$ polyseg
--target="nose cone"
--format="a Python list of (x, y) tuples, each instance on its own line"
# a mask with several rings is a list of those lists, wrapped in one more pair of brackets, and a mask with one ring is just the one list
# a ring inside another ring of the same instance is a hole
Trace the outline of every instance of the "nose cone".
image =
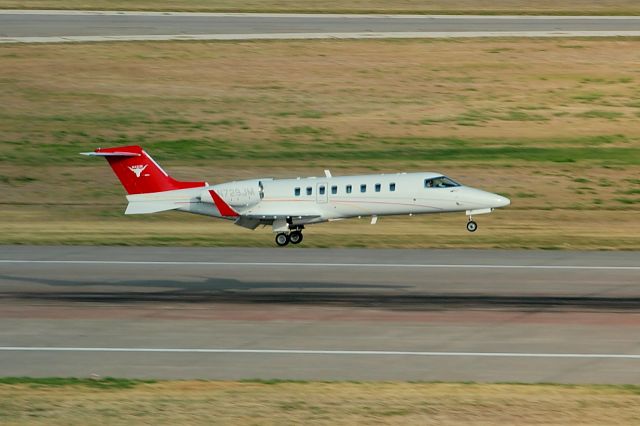
[(496, 208), (506, 207), (506, 206), (510, 205), (510, 200), (503, 196), (493, 193), (473, 188), (466, 187), (463, 191), (460, 191), (459, 200), (466, 206), (473, 209)]
[(493, 196), (493, 203), (495, 203), (492, 208), (496, 208), (505, 207), (511, 204), (510, 199), (507, 198), (503, 196), (501, 196), (497, 194), (492, 194)]

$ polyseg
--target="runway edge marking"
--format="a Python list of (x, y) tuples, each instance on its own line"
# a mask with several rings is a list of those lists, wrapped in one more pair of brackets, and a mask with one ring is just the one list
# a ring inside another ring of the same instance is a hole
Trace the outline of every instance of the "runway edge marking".
[(133, 35), (121, 36), (115, 35), (93, 36), (71, 36), (11, 37), (0, 37), (0, 44), (23, 43), (72, 43), (97, 42), (148, 41), (198, 41), (217, 40), (221, 41), (248, 40), (289, 40), (312, 39), (433, 39), (465, 38), (522, 37), (556, 38), (571, 37), (640, 37), (640, 31), (623, 31), (519, 31), (467, 32), (396, 32), (322, 33), (277, 33), (255, 34), (180, 34), (158, 35)]
[(440, 356), (457, 357), (509, 357), (532, 358), (588, 358), (611, 359), (640, 359), (640, 354), (609, 354), (595, 353), (591, 354), (571, 353), (541, 353), (477, 352), (442, 352), (420, 351), (387, 351), (365, 350), (316, 350), (294, 349), (259, 349), (199, 348), (127, 348), (105, 347), (35, 347), (8, 346), (0, 347), (0, 351), (9, 352), (94, 352), (153, 353), (199, 353), (222, 354), (263, 354), (286, 355), (358, 355), (381, 356), (415, 356), (436, 357)]
[(197, 261), (142, 261), (76, 260), (35, 260), (13, 259), (0, 259), (0, 264), (54, 264), (77, 265), (121, 265), (180, 266), (232, 266), (281, 267), (299, 266), (308, 267), (363, 267), (368, 268), (372, 267), (385, 268), (413, 268), (488, 269), (528, 269), (551, 270), (628, 270), (632, 271), (640, 270), (640, 266), (600, 266), (578, 265), (510, 265), (488, 264), (410, 264), (360, 263), (325, 263), (303, 262), (219, 262)]

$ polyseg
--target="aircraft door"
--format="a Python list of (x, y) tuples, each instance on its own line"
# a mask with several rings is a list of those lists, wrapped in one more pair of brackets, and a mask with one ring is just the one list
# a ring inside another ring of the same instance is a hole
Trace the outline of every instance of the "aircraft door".
[(316, 197), (317, 203), (327, 203), (328, 201), (328, 185), (325, 183), (318, 183), (316, 189)]

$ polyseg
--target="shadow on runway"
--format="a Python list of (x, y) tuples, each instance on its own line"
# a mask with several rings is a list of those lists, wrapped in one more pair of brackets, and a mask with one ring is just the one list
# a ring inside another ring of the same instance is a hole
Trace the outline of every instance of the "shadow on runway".
[[(317, 283), (247, 282), (230, 279), (207, 279), (185, 282), (173, 280), (160, 281), (132, 280), (113, 282), (96, 282), (59, 280), (8, 276), (0, 276), (0, 281), (15, 281), (34, 284), (45, 284), (56, 288), (50, 290), (22, 288), (18, 291), (0, 291), (0, 300), (7, 300), (31, 302), (102, 303), (125, 305), (143, 303), (259, 304), (317, 306), (362, 307), (381, 309), (423, 311), (465, 310), (560, 311), (587, 311), (640, 312), (640, 297), (559, 296), (551, 295), (512, 294), (426, 293), (407, 290), (408, 286), (392, 285), (371, 285), (347, 283)], [(83, 289), (70, 291), (70, 287), (81, 287)], [(120, 287), (114, 291), (105, 287)], [(169, 290), (157, 290), (165, 287)], [(87, 289), (98, 286), (102, 288)]]

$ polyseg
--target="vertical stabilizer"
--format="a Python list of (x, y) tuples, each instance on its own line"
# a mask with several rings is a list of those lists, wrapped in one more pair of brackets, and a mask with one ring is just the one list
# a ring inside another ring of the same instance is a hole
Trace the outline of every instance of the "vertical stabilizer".
[(82, 153), (85, 155), (105, 157), (114, 172), (124, 187), (128, 194), (139, 194), (160, 192), (191, 188), (202, 187), (206, 186), (206, 182), (191, 182), (177, 181), (170, 176), (139, 146), (122, 146), (124, 147), (102, 148), (98, 148), (94, 152)]

